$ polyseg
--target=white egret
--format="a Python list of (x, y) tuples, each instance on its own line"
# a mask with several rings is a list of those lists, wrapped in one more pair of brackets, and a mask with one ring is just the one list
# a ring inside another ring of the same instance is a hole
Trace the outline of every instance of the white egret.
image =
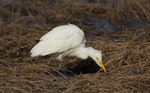
[(80, 28), (75, 25), (71, 24), (66, 25), (58, 26), (54, 28), (50, 31), (41, 37), (39, 42), (32, 48), (30, 52), (32, 57), (39, 56), (43, 56), (55, 53), (60, 53), (60, 54), (57, 58), (60, 62), (66, 56), (75, 56), (82, 59), (88, 59), (86, 58), (90, 57), (94, 60), (97, 65), (101, 67), (104, 71), (105, 73), (106, 71), (106, 70), (102, 62), (102, 55), (101, 51), (95, 49), (91, 47), (85, 47), (85, 43), (86, 41), (84, 33)]

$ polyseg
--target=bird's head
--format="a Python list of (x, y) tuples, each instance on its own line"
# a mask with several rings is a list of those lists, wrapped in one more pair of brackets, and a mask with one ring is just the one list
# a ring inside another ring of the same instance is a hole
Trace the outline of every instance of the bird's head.
[(96, 64), (102, 68), (105, 73), (106, 71), (105, 67), (102, 61), (102, 55), (101, 51), (99, 51), (90, 47), (89, 49), (89, 53), (90, 57), (94, 60)]

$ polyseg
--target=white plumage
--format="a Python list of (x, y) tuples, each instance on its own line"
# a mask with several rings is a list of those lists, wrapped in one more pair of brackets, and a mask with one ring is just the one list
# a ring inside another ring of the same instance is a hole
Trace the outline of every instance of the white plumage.
[(86, 41), (84, 33), (80, 28), (75, 25), (71, 24), (66, 25), (58, 26), (54, 28), (50, 31), (41, 37), (39, 42), (32, 48), (30, 52), (32, 57), (39, 56), (43, 56), (55, 53), (60, 53), (60, 55), (56, 58), (60, 60), (60, 61), (66, 56), (77, 56), (79, 58), (84, 59), (88, 59), (86, 58), (91, 57), (96, 63), (98, 65), (106, 72), (106, 70), (102, 62), (102, 56), (101, 51), (99, 51), (90, 47), (85, 47), (85, 43)]

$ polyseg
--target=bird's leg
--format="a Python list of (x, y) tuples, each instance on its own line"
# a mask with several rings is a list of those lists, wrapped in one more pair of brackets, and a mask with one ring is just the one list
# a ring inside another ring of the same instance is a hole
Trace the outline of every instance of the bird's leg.
[(59, 68), (62, 68), (63, 64), (62, 62), (63, 60), (63, 56), (64, 58), (63, 54), (60, 54), (56, 59), (60, 61)]
[(52, 60), (50, 56), (49, 59), (47, 62), (47, 63), (50, 67), (52, 64)]
[(51, 59), (51, 55), (48, 59), (49, 59), (47, 62), (47, 63), (50, 67), (52, 64), (53, 59)]
[(62, 60), (63, 62), (63, 54), (60, 54), (56, 59), (61, 62)]
[(60, 61), (60, 66), (58, 67), (62, 67), (63, 65), (62, 61), (64, 60), (62, 59), (70, 53), (69, 51), (65, 51), (65, 52), (59, 55), (56, 59)]

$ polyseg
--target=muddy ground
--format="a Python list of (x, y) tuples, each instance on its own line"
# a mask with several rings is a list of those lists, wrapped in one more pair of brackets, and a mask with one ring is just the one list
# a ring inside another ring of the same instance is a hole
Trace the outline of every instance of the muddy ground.
[[(0, 0), (0, 93), (149, 93), (150, 91), (150, 0), (111, 0), (113, 1), (105, 0), (68, 0), (64, 1), (58, 0)], [(36, 57), (34, 58), (30, 57), (30, 49), (37, 43), (39, 38), (54, 27), (60, 25), (66, 24), (69, 23), (75, 24), (85, 31), (87, 42), (87, 46), (93, 47), (102, 51), (103, 55), (103, 61), (105, 64), (108, 73), (105, 73), (95, 64), (93, 60), (89, 58), (86, 60), (77, 59), (76, 57), (69, 57), (65, 58), (63, 64), (61, 68), (59, 66), (60, 63), (55, 59), (56, 55), (50, 55), (43, 57)]]

